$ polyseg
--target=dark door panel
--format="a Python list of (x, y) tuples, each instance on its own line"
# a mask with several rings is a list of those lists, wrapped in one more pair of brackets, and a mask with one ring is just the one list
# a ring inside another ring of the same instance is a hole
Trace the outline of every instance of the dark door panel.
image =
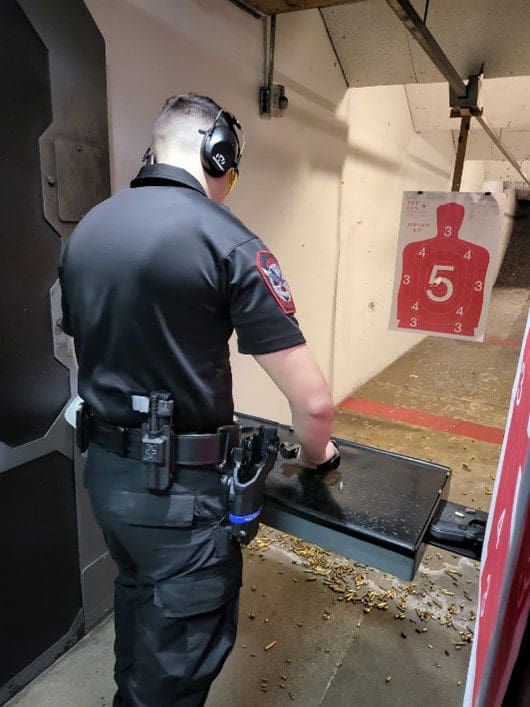
[(8, 683), (29, 664), (68, 633), (81, 608), (81, 595), (77, 541), (76, 510), (73, 469), (71, 460), (56, 451), (0, 474), (0, 555), (3, 567), (10, 569), (4, 573), (0, 587), (0, 684)]
[(41, 671), (112, 608), (113, 568), (82, 484), (83, 458), (73, 450), (73, 432), (64, 419), (64, 408), (76, 392), (76, 376), (68, 338), (56, 327), (61, 315), (57, 268), (62, 245), (85, 212), (110, 194), (107, 123), (105, 49), (103, 39), (82, 0), (0, 0), (0, 77), (2, 81), (2, 109), (0, 113), (0, 281), (2, 285), (0, 318), (0, 555), (2, 562), (0, 599), (0, 705)]
[(43, 215), (39, 147), (39, 138), (52, 121), (50, 82), (47, 49), (15, 0), (3, 0), (0, 4), (0, 44), (2, 55), (0, 74), (3, 107), (0, 128), (0, 256), (0, 280), (2, 284), (2, 312), (0, 320), (0, 440), (13, 447), (43, 436), (68, 400), (70, 393), (68, 370), (55, 359), (50, 331), (49, 291), (57, 277), (57, 265), (61, 244), (60, 237), (46, 221)]

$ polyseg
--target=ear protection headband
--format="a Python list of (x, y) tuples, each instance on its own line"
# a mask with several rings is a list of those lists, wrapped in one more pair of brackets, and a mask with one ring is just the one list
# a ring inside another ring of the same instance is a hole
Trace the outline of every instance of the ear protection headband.
[[(207, 131), (199, 130), (204, 136), (200, 151), (202, 167), (211, 177), (221, 177), (225, 175), (232, 169), (238, 174), (238, 167), (245, 143), (244, 138), (240, 124), (235, 116), (227, 111), (221, 110), (217, 115), (211, 128)], [(242, 138), (241, 142), (235, 129), (241, 130)], [(222, 118), (228, 124), (221, 122)]]
[(144, 166), (147, 165), (151, 165), (155, 164), (155, 157), (151, 147), (150, 145), (146, 150), (142, 158), (142, 162)]

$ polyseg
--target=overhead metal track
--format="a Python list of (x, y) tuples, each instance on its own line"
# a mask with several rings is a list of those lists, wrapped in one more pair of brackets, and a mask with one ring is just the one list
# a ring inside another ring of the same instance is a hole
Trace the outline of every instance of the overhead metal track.
[(494, 130), (488, 123), (484, 116), (475, 116), (478, 122), (489, 137), (499, 150), (513, 166), (526, 183), (530, 185), (530, 182), (522, 171), (518, 163), (508, 150)]
[[(423, 49), (437, 68), (447, 81), (458, 97), (465, 98), (467, 94), (467, 86), (454, 67), (420, 17), (409, 0), (386, 0), (387, 3), (413, 37)], [(530, 181), (524, 174), (518, 162), (487, 122), (482, 115), (474, 115), (488, 136), (521, 177), (530, 185)]]
[(263, 14), (247, 3), (242, 0), (230, 0), (230, 2), (257, 19), (260, 19), (263, 15)]
[(467, 93), (466, 85), (439, 45), (418, 14), (409, 0), (385, 0), (417, 42), (423, 49), (459, 97), (465, 97)]
[(232, 2), (255, 16), (273, 15), (296, 11), (319, 8), (324, 8), (339, 5), (349, 4), (353, 2), (359, 2), (363, 0), (230, 0)]

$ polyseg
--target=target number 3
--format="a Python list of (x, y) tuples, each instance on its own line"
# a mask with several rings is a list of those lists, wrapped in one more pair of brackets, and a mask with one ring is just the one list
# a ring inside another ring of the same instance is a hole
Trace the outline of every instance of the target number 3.
[[(432, 269), (428, 284), (429, 286), (426, 291), (428, 298), (435, 302), (444, 302), (450, 299), (454, 290), (453, 284), (449, 278), (439, 275), (440, 272), (450, 272), (454, 271), (454, 266), (446, 265), (434, 265)], [(445, 293), (439, 295), (434, 293), (431, 289), (432, 286), (438, 286), (443, 284), (445, 288)]]

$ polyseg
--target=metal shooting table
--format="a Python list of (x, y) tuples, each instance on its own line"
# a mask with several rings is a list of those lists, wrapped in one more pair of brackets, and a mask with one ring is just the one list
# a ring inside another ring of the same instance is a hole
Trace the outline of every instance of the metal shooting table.
[[(479, 559), (486, 513), (447, 502), (451, 475), (450, 469), (444, 466), (338, 439), (342, 459), (339, 469), (323, 474), (305, 469), (278, 456), (277, 463), (267, 479), (262, 517), (263, 523), (346, 557), (395, 575), (406, 580), (412, 580), (428, 543), (474, 558)], [(297, 442), (291, 428), (260, 418), (236, 414), (242, 426), (263, 425), (277, 427), (282, 442)]]

